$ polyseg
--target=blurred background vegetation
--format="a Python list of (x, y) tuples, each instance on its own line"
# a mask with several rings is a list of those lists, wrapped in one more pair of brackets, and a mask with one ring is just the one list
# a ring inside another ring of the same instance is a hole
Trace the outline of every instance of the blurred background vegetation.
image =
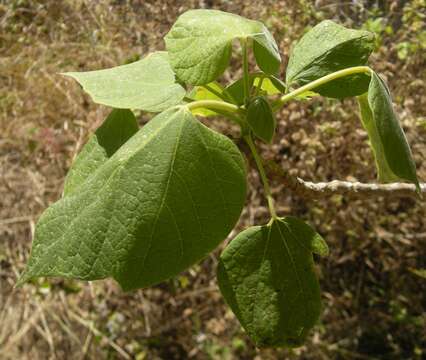
[[(426, 267), (425, 203), (406, 198), (394, 199), (382, 198), (363, 200), (338, 196), (316, 201), (301, 198), (287, 191), (276, 178), (272, 187), (281, 214), (299, 216), (312, 224), (328, 241), (331, 251), (329, 258), (318, 261), (324, 308), (323, 316), (304, 347), (293, 350), (259, 350), (253, 347), (219, 294), (215, 278), (218, 250), (198, 265), (170, 281), (149, 289), (125, 293), (111, 280), (89, 283), (42, 279), (13, 291), (13, 286), (27, 259), (35, 222), (43, 209), (60, 196), (64, 176), (77, 152), (108, 113), (108, 109), (92, 103), (76, 84), (59, 76), (58, 72), (99, 69), (133, 61), (156, 49), (165, 48), (162, 39), (179, 14), (190, 8), (216, 8), (264, 21), (276, 38), (285, 63), (292, 44), (310, 27), (324, 19), (333, 19), (349, 27), (369, 29), (377, 34), (377, 48), (370, 63), (389, 83), (400, 118), (412, 148), (421, 180), (426, 181), (426, 57), (425, 0), (357, 0), (347, 1), (317, 0), (239, 1), (68, 0), (0, 0), (0, 359), (7, 359), (407, 359), (426, 359), (426, 282), (412, 270)], [(279, 130), (271, 147), (262, 147), (263, 157), (276, 161), (294, 174), (313, 181), (344, 180), (375, 181), (376, 173), (366, 134), (359, 121), (356, 103), (352, 98), (342, 101), (318, 98), (289, 104), (279, 113)], [(251, 224), (266, 222), (267, 213), (256, 171), (250, 171), (248, 202), (235, 233)], [(224, 77), (224, 81), (239, 77), (240, 60), (236, 53), (231, 70)], [(212, 119), (208, 125), (232, 136), (236, 132), (219, 120)], [(141, 125), (149, 119), (146, 115), (138, 114)]]

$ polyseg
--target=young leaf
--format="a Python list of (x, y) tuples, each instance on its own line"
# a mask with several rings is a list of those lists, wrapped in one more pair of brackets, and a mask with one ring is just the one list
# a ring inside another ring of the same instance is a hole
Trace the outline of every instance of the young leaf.
[(262, 76), (263, 76), (263, 80), (261, 84), (260, 89), (266, 92), (266, 94), (271, 95), (284, 94), (286, 91), (286, 85), (278, 78), (272, 75), (267, 75), (260, 73), (259, 76), (255, 76), (254, 79), (253, 86), (257, 88), (259, 87), (260, 81)]
[[(365, 65), (371, 52), (373, 51), (375, 43), (374, 34), (367, 31), (348, 29), (329, 20), (325, 20), (320, 23), (307, 32), (295, 46), (290, 56), (286, 76), (286, 82), (288, 86), (294, 84), (303, 85), (333, 72), (349, 67)], [(369, 76), (364, 74), (357, 74), (332, 81), (315, 89), (315, 91), (324, 96), (335, 98), (341, 98), (360, 95), (367, 91), (369, 84)]]
[(358, 97), (358, 101), (360, 109), (361, 119), (364, 128), (367, 132), (369, 139), (370, 145), (373, 151), (374, 156), (378, 175), (378, 179), (382, 182), (388, 182), (397, 181), (398, 177), (393, 173), (388, 164), (386, 159), (384, 150), (382, 142), (376, 126), (375, 120), (368, 101), (368, 95), (367, 93)]
[(389, 90), (383, 81), (377, 74), (373, 71), (368, 91), (368, 108), (361, 96), (361, 107), (364, 126), (366, 127), (374, 152), (376, 159), (376, 163), (379, 168), (379, 175), (383, 181), (392, 181), (398, 178), (406, 180), (415, 184), (419, 188), (415, 164), (412, 158), (411, 151), (396, 114), (393, 109), (392, 102)]
[(263, 97), (260, 96), (253, 99), (250, 103), (247, 109), (247, 117), (246, 115), (247, 122), (255, 135), (262, 140), (267, 143), (271, 143), (275, 132), (276, 125), (276, 121), (271, 107), (267, 100)]
[(76, 158), (66, 177), (64, 187), (64, 196), (68, 195), (80, 186), (93, 173), (113, 155), (126, 141), (138, 131), (138, 125), (135, 117), (131, 111), (126, 109), (114, 109), (102, 124), (91, 137)]
[(179, 103), (185, 95), (185, 89), (175, 81), (175, 75), (170, 66), (167, 52), (155, 52), (140, 60), (129, 64), (101, 70), (84, 72), (72, 72), (64, 73), (64, 75), (74, 78), (92, 98), (94, 102), (117, 108), (130, 109), (139, 109), (151, 112), (159, 112)]
[(267, 225), (248, 228), (237, 236), (227, 247), (221, 255), (218, 270), (218, 282), (222, 294), (245, 330), (258, 347), (300, 346), (318, 319), (321, 308), (320, 289), (315, 273), (312, 252), (327, 256), (328, 248), (323, 238), (301, 220), (293, 217), (278, 219)]
[(189, 10), (181, 15), (165, 38), (167, 51), (169, 52), (171, 64), (179, 78), (189, 84), (198, 85), (206, 84), (218, 78), (226, 70), (230, 60), (233, 40), (238, 38), (244, 39), (253, 38), (255, 58), (260, 68), (266, 73), (275, 74), (278, 70), (281, 59), (279, 54), (277, 45), (272, 36), (261, 22), (246, 19), (237, 15), (215, 10), (199, 10)]
[(18, 285), (36, 277), (53, 276), (91, 280), (113, 277), (126, 290), (150, 286), (174, 276), (204, 257), (223, 240), (235, 224), (243, 207), (246, 190), (245, 168), (242, 156), (235, 145), (226, 137), (209, 129), (196, 120), (185, 107), (170, 109), (158, 115), (127, 141), (74, 192), (55, 203), (44, 212), (36, 227), (31, 255), (26, 269), (19, 280)]
[[(199, 100), (211, 100), (224, 101), (218, 95), (206, 88), (202, 86), (196, 86), (193, 90), (193, 94), (190, 95), (191, 98), (196, 101)], [(216, 111), (210, 109), (204, 108), (197, 108), (191, 111), (195, 115), (206, 117), (219, 115)], [(222, 94), (222, 89), (220, 85), (219, 86), (217, 82), (213, 82), (208, 84), (209, 88), (213, 89), (216, 93)]]
[[(249, 86), (259, 87), (260, 79), (263, 76), (265, 76), (262, 82), (260, 90), (264, 92), (267, 95), (275, 95), (284, 93), (286, 89), (284, 84), (277, 78), (273, 76), (260, 73), (249, 74)], [(244, 105), (244, 82), (242, 77), (226, 87), (225, 91), (233, 100), (236, 105)]]
[(253, 51), (256, 62), (260, 69), (266, 74), (275, 75), (279, 72), (279, 68), (281, 63), (281, 59), (278, 47), (272, 35), (262, 23), (262, 32), (252, 36), (253, 42)]

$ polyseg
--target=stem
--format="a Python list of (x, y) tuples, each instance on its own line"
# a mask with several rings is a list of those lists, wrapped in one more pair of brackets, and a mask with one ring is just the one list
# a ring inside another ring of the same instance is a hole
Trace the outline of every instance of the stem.
[(241, 43), (243, 56), (243, 71), (244, 91), (244, 102), (248, 101), (249, 95), (249, 90), (250, 92), (249, 85), (249, 80), (248, 59), (247, 39), (241, 39)]
[(238, 115), (233, 114), (238, 114), (242, 112), (238, 106), (231, 104), (227, 102), (214, 100), (200, 100), (198, 101), (194, 101), (190, 103), (185, 105), (189, 111), (199, 108), (207, 108), (215, 110), (220, 114), (239, 125), (243, 129), (243, 122)]
[(206, 108), (217, 109), (233, 113), (240, 113), (241, 109), (237, 106), (233, 104), (227, 102), (215, 100), (198, 100), (200, 101), (195, 101), (185, 105), (189, 110), (193, 110), (193, 109), (205, 107)]
[(264, 190), (265, 195), (267, 200), (269, 209), (272, 219), (277, 219), (276, 209), (275, 211), (274, 201), (271, 192), (269, 184), (263, 164), (261, 157), (258, 153), (254, 143), (250, 134), (244, 137), (244, 138), (248, 145), (250, 149), (254, 159), (263, 184)]
[(371, 74), (371, 69), (366, 66), (355, 66), (357, 67), (352, 67), (337, 71), (320, 78), (301, 87), (283, 96), (274, 104), (273, 109), (277, 110), (285, 103), (305, 92), (325, 84), (336, 79), (350, 75), (360, 73), (364, 73)]

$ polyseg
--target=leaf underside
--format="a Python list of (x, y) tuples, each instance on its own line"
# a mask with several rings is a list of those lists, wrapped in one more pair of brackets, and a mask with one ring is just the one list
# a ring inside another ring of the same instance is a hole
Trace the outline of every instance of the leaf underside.
[(84, 72), (70, 72), (62, 74), (74, 78), (92, 98), (94, 102), (116, 108), (129, 109), (139, 109), (151, 112), (160, 112), (181, 102), (186, 92), (184, 88), (176, 82), (174, 73), (170, 65), (167, 52), (162, 51), (152, 53), (140, 60), (129, 64), (101, 70)]
[(75, 190), (99, 167), (104, 163), (132, 136), (139, 130), (139, 128), (135, 117), (131, 111), (126, 109), (114, 109), (103, 123), (97, 130), (80, 152), (74, 161), (65, 179), (64, 188), (64, 196), (68, 195)]
[(180, 107), (168, 110), (158, 115), (132, 137), (79, 186), (79, 191), (72, 192), (48, 208), (42, 215), (36, 227), (31, 255), (26, 269), (19, 281), (18, 286), (33, 278), (43, 276), (58, 276), (88, 280), (95, 280), (113, 276), (125, 290), (147, 287), (165, 280), (179, 273), (204, 257), (223, 240), (235, 224), (243, 207), (246, 190), (245, 167), (241, 154), (231, 140), (209, 129), (196, 120), (187, 109)]
[(291, 217), (278, 219), (267, 225), (248, 228), (237, 236), (227, 247), (221, 255), (218, 270), (218, 283), (224, 297), (245, 330), (258, 347), (300, 346), (318, 319), (321, 309), (320, 289), (315, 273), (312, 252), (327, 256), (328, 252), (327, 245), (321, 237), (301, 220)]
[[(307, 32), (295, 46), (291, 53), (286, 74), (286, 82), (289, 87), (293, 84), (304, 85), (329, 74), (345, 68), (365, 65), (375, 45), (374, 34), (367, 31), (348, 29), (329, 20), (325, 20), (320, 23)], [(368, 75), (362, 74), (357, 74), (334, 80), (322, 86), (315, 88), (315, 91), (324, 96), (335, 98), (342, 98), (360, 95), (366, 92), (368, 88), (370, 79)]]
[(172, 66), (179, 79), (187, 83), (195, 85), (201, 85), (209, 83), (219, 77), (229, 65), (232, 48), (232, 41), (237, 38), (244, 39), (252, 38), (254, 44), (253, 48), (256, 60), (260, 68), (267, 73), (274, 74), (278, 71), (281, 60), (276, 42), (264, 25), (260, 22), (246, 19), (237, 15), (215, 10), (204, 10), (200, 9), (188, 11), (181, 15), (165, 38), (166, 46)]
[(390, 182), (397, 181), (399, 178), (393, 173), (388, 164), (386, 158), (382, 142), (379, 134), (377, 128), (372, 111), (371, 110), (368, 101), (368, 95), (367, 93), (358, 97), (358, 101), (360, 110), (361, 120), (364, 128), (367, 132), (369, 139), (369, 143), (374, 155), (377, 172), (377, 176), (379, 181), (384, 182)]
[(368, 133), (375, 157), (380, 180), (386, 182), (393, 181), (400, 179), (406, 180), (415, 184), (419, 187), (416, 171), (416, 167), (412, 156), (410, 148), (393, 107), (389, 91), (386, 85), (383, 81), (374, 71), (371, 76), (371, 80), (368, 91), (368, 95), (362, 95), (359, 99), (361, 110), (362, 122)]

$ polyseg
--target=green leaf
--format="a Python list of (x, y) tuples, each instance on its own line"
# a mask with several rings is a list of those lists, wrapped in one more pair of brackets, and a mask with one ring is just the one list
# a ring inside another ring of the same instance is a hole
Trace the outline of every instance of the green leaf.
[(155, 52), (140, 60), (129, 64), (102, 70), (83, 72), (70, 72), (62, 74), (74, 78), (92, 98), (94, 102), (105, 105), (117, 108), (130, 109), (139, 109), (151, 112), (159, 112), (164, 110), (181, 102), (185, 94), (185, 89), (175, 81), (175, 75), (170, 66), (167, 52)]
[(278, 219), (267, 225), (248, 228), (237, 236), (227, 247), (221, 255), (218, 270), (218, 283), (224, 297), (245, 330), (258, 347), (301, 346), (309, 331), (318, 320), (321, 309), (320, 289), (314, 269), (313, 252), (323, 255), (328, 254), (328, 248), (323, 238), (302, 221), (293, 217)]
[(66, 177), (64, 187), (64, 196), (68, 195), (84, 183), (86, 179), (110, 158), (125, 142), (137, 132), (139, 128), (135, 117), (131, 111), (126, 109), (114, 109), (102, 124), (91, 137), (76, 158)]
[[(284, 84), (277, 78), (273, 76), (260, 73), (249, 74), (249, 86), (252, 87), (253, 86), (257, 88), (259, 87), (261, 77), (264, 76), (261, 86), (260, 90), (267, 95), (276, 95), (284, 93), (286, 89)], [(242, 77), (229, 85), (225, 88), (225, 92), (231, 97), (236, 105), (244, 105), (244, 82)]]
[[(261, 84), (260, 89), (264, 91), (267, 95), (271, 95), (284, 94), (286, 91), (286, 85), (278, 78), (272, 75), (267, 75), (260, 73), (260, 75), (259, 76), (255, 76), (254, 79), (253, 86), (257, 88), (259, 87), (259, 84)], [(260, 82), (260, 81), (263, 76), (264, 78), (262, 82)]]
[[(264, 76), (260, 89), (260, 93), (263, 93), (267, 95), (275, 95), (285, 93), (285, 85), (280, 80), (273, 76), (262, 73), (250, 74), (249, 81), (249, 86), (259, 87), (260, 79)], [(217, 93), (229, 99), (228, 101), (238, 105), (243, 105), (244, 101), (243, 79), (242, 78), (234, 82), (224, 89), (215, 81), (208, 84), (208, 87), (212, 88)], [(187, 96), (194, 100), (213, 100), (224, 101), (218, 95), (202, 86), (195, 86), (191, 93)], [(195, 115), (206, 117), (218, 115), (218, 112), (207, 108), (197, 108), (191, 111)]]
[(181, 15), (165, 38), (166, 48), (170, 55), (170, 60), (173, 68), (180, 79), (189, 84), (198, 85), (206, 84), (218, 78), (225, 70), (229, 64), (232, 48), (232, 40), (237, 39), (253, 39), (255, 58), (260, 68), (266, 73), (275, 74), (278, 70), (281, 59), (279, 54), (277, 45), (272, 36), (261, 22), (246, 19), (237, 15), (215, 10), (204, 10), (200, 9), (188, 11)]
[[(289, 62), (286, 74), (286, 82), (288, 86), (296, 84), (303, 85), (334, 72), (348, 67), (361, 66), (366, 64), (369, 56), (373, 50), (375, 43), (374, 34), (367, 31), (348, 29), (329, 20), (324, 20), (305, 34), (295, 46), (290, 56)], [(330, 82), (315, 89), (315, 91), (324, 96), (335, 98), (341, 98), (360, 95), (367, 91), (369, 84), (369, 76), (365, 74), (357, 74), (338, 79)]]
[[(209, 90), (202, 86), (197, 86), (193, 88), (193, 93), (191, 97), (194, 101), (204, 100), (211, 100), (224, 101), (213, 92)], [(215, 116), (219, 114), (213, 110), (205, 108), (197, 108), (190, 111), (195, 115), (205, 117)], [(217, 82), (213, 82), (208, 84), (208, 86), (218, 93), (222, 95), (222, 88)]]
[(262, 71), (267, 74), (275, 75), (279, 72), (279, 68), (281, 63), (281, 59), (278, 47), (272, 35), (262, 23), (262, 32), (252, 36), (253, 42), (253, 51), (255, 58), (257, 64)]
[(361, 97), (363, 123), (367, 130), (376, 158), (376, 163), (379, 168), (379, 176), (381, 176), (383, 181), (393, 181), (395, 177), (406, 180), (415, 184), (419, 188), (419, 184), (416, 173), (416, 169), (409, 146), (396, 114), (393, 109), (392, 102), (389, 90), (384, 82), (376, 73), (372, 72), (371, 79), (368, 91), (368, 101), (369, 109)]
[(274, 135), (275, 134), (276, 122), (272, 109), (266, 98), (260, 96), (253, 99), (250, 103), (247, 109), (247, 114), (246, 116), (247, 122), (255, 135), (262, 140), (267, 143), (271, 143)]
[(173, 277), (204, 257), (222, 241), (233, 227), (238, 219), (244, 203), (246, 191), (245, 164), (241, 154), (233, 142), (226, 137), (209, 129), (195, 119), (185, 106), (170, 109), (158, 115), (127, 141), (74, 192), (49, 207), (42, 215), (36, 227), (31, 255), (26, 269), (18, 282), (18, 286), (33, 278), (43, 276), (59, 276), (87, 280), (93, 280), (114, 277), (125, 290), (150, 286)]
[(386, 159), (384, 150), (382, 142), (379, 134), (377, 128), (372, 111), (368, 102), (368, 97), (367, 93), (358, 97), (358, 101), (360, 109), (361, 116), (361, 120), (364, 128), (367, 132), (369, 138), (369, 142), (373, 152), (375, 160), (378, 175), (378, 179), (383, 182), (388, 182), (397, 181), (398, 177), (393, 173), (388, 164)]

